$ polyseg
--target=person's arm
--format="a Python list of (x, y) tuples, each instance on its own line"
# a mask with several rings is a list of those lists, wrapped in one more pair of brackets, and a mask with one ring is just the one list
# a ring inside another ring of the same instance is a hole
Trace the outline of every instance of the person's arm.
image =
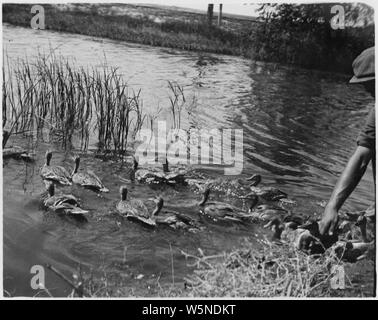
[(337, 223), (338, 215), (338, 211), (358, 184), (364, 174), (369, 163), (372, 158), (373, 152), (371, 149), (363, 146), (358, 146), (356, 150), (350, 159), (335, 187), (328, 203), (325, 209), (322, 220), (319, 224), (319, 230), (321, 235), (327, 234), (332, 235)]

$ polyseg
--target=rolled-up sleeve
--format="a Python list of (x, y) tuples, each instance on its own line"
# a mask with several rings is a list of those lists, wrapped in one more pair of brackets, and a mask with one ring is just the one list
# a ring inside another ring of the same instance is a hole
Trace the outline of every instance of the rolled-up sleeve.
[(365, 147), (375, 151), (375, 108), (373, 107), (370, 111), (365, 125), (364, 127), (360, 133), (357, 140), (357, 145)]

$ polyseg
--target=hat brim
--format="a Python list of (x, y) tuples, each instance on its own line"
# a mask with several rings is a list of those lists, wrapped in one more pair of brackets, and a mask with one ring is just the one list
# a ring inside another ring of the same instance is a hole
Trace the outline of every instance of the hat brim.
[(367, 77), (359, 78), (355, 76), (353, 76), (349, 82), (350, 83), (360, 83), (369, 81), (374, 80), (375, 80), (375, 76)]

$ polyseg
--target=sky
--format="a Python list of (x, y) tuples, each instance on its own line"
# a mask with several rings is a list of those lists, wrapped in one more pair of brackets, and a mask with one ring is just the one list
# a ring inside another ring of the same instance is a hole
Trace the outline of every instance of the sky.
[(253, 16), (257, 16), (256, 9), (258, 6), (254, 3), (252, 3), (246, 0), (207, 0), (209, 1), (201, 0), (131, 0), (127, 0), (126, 3), (141, 3), (156, 4), (182, 7), (207, 11), (208, 3), (214, 3), (214, 12), (218, 12), (219, 3), (223, 3), (223, 12), (228, 13), (244, 15)]

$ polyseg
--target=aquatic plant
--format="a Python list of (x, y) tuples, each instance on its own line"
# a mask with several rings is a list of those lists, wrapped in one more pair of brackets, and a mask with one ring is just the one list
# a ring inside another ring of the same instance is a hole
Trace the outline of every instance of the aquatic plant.
[(122, 78), (117, 72), (117, 68), (104, 68), (103, 72), (94, 71), (93, 76), (94, 81), (93, 88), (93, 98), (96, 115), (96, 122), (95, 127), (97, 131), (99, 147), (100, 150), (108, 151), (113, 149), (116, 154), (125, 154), (129, 138), (134, 139), (137, 133), (141, 128), (147, 115), (143, 114), (142, 102), (140, 98), (140, 90), (137, 92), (130, 90)]
[(3, 128), (7, 128), (10, 133), (17, 131), (30, 131), (38, 134), (48, 130), (51, 137), (60, 141), (64, 148), (72, 148), (74, 136), (78, 138), (81, 150), (87, 150), (91, 133), (97, 133), (99, 150), (113, 150), (115, 154), (120, 154), (125, 152), (129, 139), (135, 138), (136, 133), (142, 126), (145, 118), (140, 97), (140, 90), (136, 93), (131, 91), (118, 73), (116, 68), (105, 66), (101, 69), (95, 68), (76, 67), (74, 63), (52, 52), (48, 55), (39, 54), (32, 63), (25, 59), (10, 63), (3, 67)]
[(183, 86), (180, 86), (177, 82), (169, 81), (168, 82), (168, 87), (170, 91), (171, 95), (169, 96), (170, 104), (170, 109), (172, 117), (173, 125), (173, 129), (180, 129), (181, 127), (181, 114), (182, 110), (186, 103)]

